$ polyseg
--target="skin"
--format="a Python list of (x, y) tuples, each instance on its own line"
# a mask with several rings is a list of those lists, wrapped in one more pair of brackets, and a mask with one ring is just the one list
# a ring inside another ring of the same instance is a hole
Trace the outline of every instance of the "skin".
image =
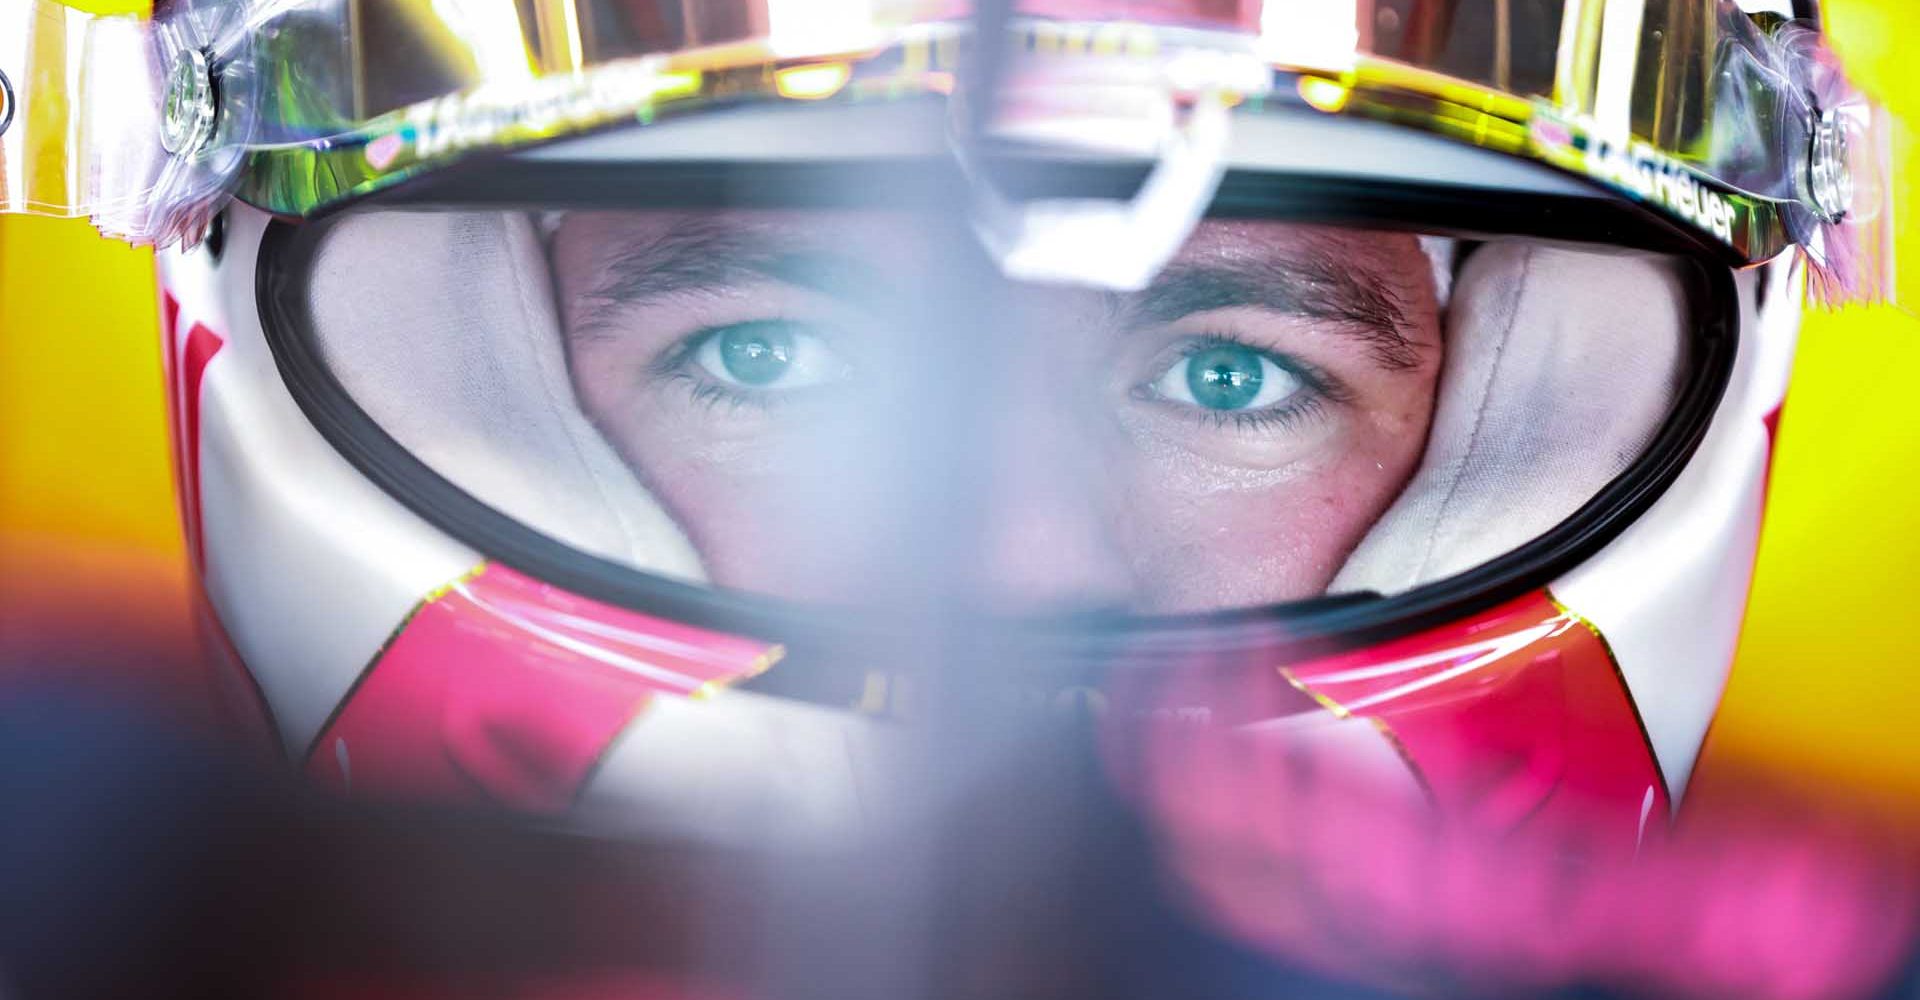
[[(551, 251), (575, 386), (583, 408), (687, 533), (715, 584), (802, 600), (863, 601), (943, 577), (956, 597), (985, 609), (1026, 614), (1099, 609), (1154, 613), (1256, 606), (1318, 595), (1414, 471), (1426, 442), (1440, 360), (1440, 322), (1429, 261), (1413, 236), (1274, 223), (1211, 220), (1198, 229), (1152, 289), (1134, 295), (1018, 284), (951, 249), (972, 241), (877, 212), (574, 213), (558, 228)], [(769, 320), (791, 336), (794, 377), (767, 387), (732, 385), (714, 330)], [(1198, 406), (1191, 358), (1213, 346), (1262, 373), (1260, 405), (1229, 411)]]

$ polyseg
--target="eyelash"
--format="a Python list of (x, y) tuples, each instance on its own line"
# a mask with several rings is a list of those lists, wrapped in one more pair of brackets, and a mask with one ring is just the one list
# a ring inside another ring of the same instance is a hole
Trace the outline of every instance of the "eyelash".
[(730, 411), (748, 407), (767, 411), (780, 403), (775, 394), (746, 392), (720, 383), (710, 381), (688, 372), (682, 371), (668, 375), (671, 380), (685, 383), (685, 387), (695, 405), (707, 410), (714, 410), (725, 404)]

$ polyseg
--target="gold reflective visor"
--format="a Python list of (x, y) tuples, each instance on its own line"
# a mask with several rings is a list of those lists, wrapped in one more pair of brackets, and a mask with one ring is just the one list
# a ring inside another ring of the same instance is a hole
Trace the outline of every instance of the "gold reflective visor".
[(1217, 103), (1234, 115), (1325, 113), (1386, 121), (1582, 174), (1723, 244), (1738, 261), (1762, 261), (1797, 243), (1820, 264), (1837, 263), (1836, 241), (1847, 240), (1853, 282), (1886, 273), (1874, 196), (1880, 147), (1873, 110), (1848, 88), (1813, 28), (1709, 0), (1498, 0), (1493, 18), (1453, 0), (1023, 0), (993, 23), (962, 2), (899, 0), (266, 0), (256, 3), (162, 4), (151, 21), (86, 17), (40, 0), (0, 0), (11, 30), (0, 63), (20, 109), (0, 139), (6, 210), (93, 215), (107, 231), (161, 243), (190, 234), (228, 193), (281, 215), (306, 215), (473, 156), (745, 102), (886, 101), (960, 93), (998, 122), (1034, 123), (1012, 99), (973, 80), (982, 65), (1002, 68), (996, 87), (1029, 72), (1045, 82), (1043, 144), (1067, 154), (1154, 148), (1165, 121)]

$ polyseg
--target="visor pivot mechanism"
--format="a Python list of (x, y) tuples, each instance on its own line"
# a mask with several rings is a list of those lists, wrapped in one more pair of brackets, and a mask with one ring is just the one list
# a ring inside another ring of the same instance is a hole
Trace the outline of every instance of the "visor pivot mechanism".
[(179, 157), (190, 157), (201, 151), (213, 136), (216, 116), (215, 90), (209, 62), (202, 50), (189, 46), (181, 49), (175, 56), (169, 75), (163, 103), (161, 126), (161, 144), (166, 151)]
[(1829, 109), (1820, 112), (1815, 121), (1808, 160), (1807, 184), (1812, 206), (1825, 222), (1832, 223), (1842, 220), (1848, 213), (1854, 197), (1854, 188), (1849, 161), (1849, 140), (1845, 126), (1836, 110)]

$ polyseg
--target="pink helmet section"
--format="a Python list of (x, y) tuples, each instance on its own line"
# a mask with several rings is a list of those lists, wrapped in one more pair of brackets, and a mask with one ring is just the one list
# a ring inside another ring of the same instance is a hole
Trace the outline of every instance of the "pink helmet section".
[(485, 565), (424, 599), (326, 726), (307, 759), (307, 773), (323, 786), (358, 795), (499, 804), (537, 814), (567, 810), (611, 742), (659, 695), (696, 697), (768, 669), (782, 654), (780, 647), (696, 628), (586, 600), (497, 565)]
[[(534, 813), (559, 813), (575, 802), (609, 748), (629, 726), (647, 726), (646, 707), (655, 697), (698, 697), (772, 667), (783, 653), (777, 645), (692, 627), (583, 598), (496, 564), (482, 567), (422, 600), (325, 728), (305, 761), (306, 772), (322, 785), (348, 794), (498, 805)], [(1384, 644), (1284, 668), (1257, 652), (1244, 655), (1246, 681), (1272, 689), (1251, 699), (1281, 714), (1271, 719), (1221, 712), (1255, 738), (1263, 727), (1299, 721), (1299, 712), (1367, 719), (1380, 731), (1441, 811), (1499, 830), (1534, 824), (1586, 825), (1597, 814), (1608, 818), (1603, 838), (1615, 848), (1630, 850), (1668, 815), (1668, 793), (1632, 702), (1600, 632), (1542, 592), (1535, 592), (1478, 615)], [(1123, 708), (1143, 708), (1121, 694)]]

